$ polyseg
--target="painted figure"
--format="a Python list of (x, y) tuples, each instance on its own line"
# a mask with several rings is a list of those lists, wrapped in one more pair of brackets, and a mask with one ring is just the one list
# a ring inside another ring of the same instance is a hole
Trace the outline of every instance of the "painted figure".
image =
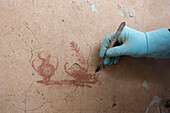
[(50, 85), (54, 82), (49, 79), (54, 75), (56, 70), (57, 70), (58, 66), (58, 60), (56, 56), (55, 58), (57, 59), (57, 63), (55, 68), (51, 63), (50, 65), (49, 61), (51, 57), (51, 55), (49, 55), (45, 58), (43, 58), (40, 56), (41, 52), (40, 54), (39, 52), (38, 57), (41, 61), (41, 65), (40, 66), (39, 65), (37, 69), (35, 68), (34, 63), (36, 61), (35, 58), (32, 62), (32, 65), (34, 69), (37, 73), (43, 77), (43, 80), (37, 81), (37, 83), (40, 83), (48, 85), (50, 84)]
[(46, 85), (70, 85), (80, 87), (86, 87), (90, 88), (92, 87), (91, 85), (93, 84), (100, 83), (99, 78), (98, 80), (98, 75), (95, 73), (89, 73), (87, 68), (88, 62), (84, 57), (80, 55), (79, 49), (76, 43), (74, 41), (70, 43), (70, 48), (71, 46), (72, 50), (76, 52), (77, 59), (78, 63), (74, 63), (71, 67), (67, 69), (67, 66), (68, 62), (65, 63), (64, 68), (65, 72), (73, 78), (72, 80), (59, 80), (61, 81), (54, 80), (50, 80), (53, 75), (54, 75), (56, 70), (58, 66), (58, 59), (56, 58), (57, 59), (57, 63), (56, 67), (49, 63), (49, 61), (51, 57), (51, 55), (49, 55), (45, 58), (42, 58), (39, 52), (38, 57), (41, 61), (41, 65), (36, 69), (34, 65), (35, 60), (32, 61), (32, 65), (34, 69), (37, 73), (43, 77), (43, 80), (37, 81), (37, 83), (40, 83)]

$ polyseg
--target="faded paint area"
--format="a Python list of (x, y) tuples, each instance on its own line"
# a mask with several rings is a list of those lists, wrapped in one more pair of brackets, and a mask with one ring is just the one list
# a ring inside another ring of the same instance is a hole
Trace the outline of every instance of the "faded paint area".
[(146, 80), (144, 80), (142, 85), (144, 85), (142, 86), (148, 90), (148, 84)]
[[(128, 27), (145, 32), (158, 29), (164, 27), (170, 28), (170, 12), (170, 0), (119, 0), (115, 1), (105, 0), (101, 1), (93, 0), (27, 0), (11, 0), (5, 1), (0, 0), (0, 7), (0, 80), (0, 113), (133, 113), (154, 113), (158, 112), (158, 100), (161, 99), (161, 102), (170, 96), (170, 59), (161, 59), (135, 58), (124, 56), (120, 57), (118, 64), (110, 66), (106, 66), (96, 73), (95, 70), (101, 60), (99, 57), (99, 52), (102, 42), (107, 35), (115, 31), (121, 22), (126, 21)], [(167, 102), (161, 104), (162, 108), (168, 106)]]
[[(145, 113), (148, 113), (153, 104), (157, 104), (155, 103), (159, 104), (159, 102), (161, 99), (157, 96), (155, 95), (149, 105), (148, 108), (147, 108)], [(158, 108), (157, 110), (159, 110)], [(160, 112), (159, 111), (159, 113), (160, 113)]]
[(165, 113), (169, 113), (170, 111), (170, 97), (168, 98), (162, 98), (164, 99), (157, 97), (159, 96), (155, 95), (149, 105), (148, 108), (147, 108), (145, 113), (149, 113), (150, 110), (153, 105), (154, 105), (158, 106), (154, 108), (158, 108), (153, 112)]
[(133, 9), (128, 11), (128, 16), (132, 18), (135, 17), (135, 7), (134, 5)]
[(126, 12), (124, 10), (120, 9), (118, 11), (119, 15), (123, 17), (126, 16)]
[(70, 0), (68, 1), (71, 3), (74, 1)]

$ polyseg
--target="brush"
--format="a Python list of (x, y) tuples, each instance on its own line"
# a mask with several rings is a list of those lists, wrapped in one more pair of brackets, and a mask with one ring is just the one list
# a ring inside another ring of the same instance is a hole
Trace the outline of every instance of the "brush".
[[(109, 40), (110, 42), (107, 48), (108, 49), (114, 46), (118, 39), (118, 38), (126, 24), (125, 22), (122, 22), (117, 30), (115, 34), (111, 40)], [(103, 65), (106, 55), (105, 55), (103, 59), (102, 59), (95, 72), (98, 72), (101, 68), (102, 64)]]

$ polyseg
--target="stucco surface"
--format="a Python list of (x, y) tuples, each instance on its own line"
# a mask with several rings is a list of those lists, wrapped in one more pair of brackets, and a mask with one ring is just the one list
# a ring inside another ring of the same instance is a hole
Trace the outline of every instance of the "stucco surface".
[[(107, 66), (96, 74), (94, 72), (100, 61), (99, 56), (100, 47), (105, 36), (115, 31), (121, 22), (125, 21), (129, 27), (145, 32), (165, 27), (170, 28), (170, 0), (92, 0), (88, 1), (84, 0), (1, 0), (0, 3), (0, 113), (146, 113), (150, 103), (155, 99), (170, 97), (170, 59), (160, 59), (138, 58), (134, 58), (126, 56), (121, 57), (117, 65)], [(149, 113), (157, 113), (158, 104), (154, 104), (149, 111)]]

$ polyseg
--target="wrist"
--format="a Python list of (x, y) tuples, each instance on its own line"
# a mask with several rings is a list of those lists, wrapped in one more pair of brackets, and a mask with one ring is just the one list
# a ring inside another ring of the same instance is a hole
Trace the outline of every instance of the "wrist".
[(148, 46), (148, 53), (147, 57), (160, 58), (170, 58), (170, 33), (167, 28), (163, 28), (158, 30), (147, 32), (145, 33), (146, 35)]

